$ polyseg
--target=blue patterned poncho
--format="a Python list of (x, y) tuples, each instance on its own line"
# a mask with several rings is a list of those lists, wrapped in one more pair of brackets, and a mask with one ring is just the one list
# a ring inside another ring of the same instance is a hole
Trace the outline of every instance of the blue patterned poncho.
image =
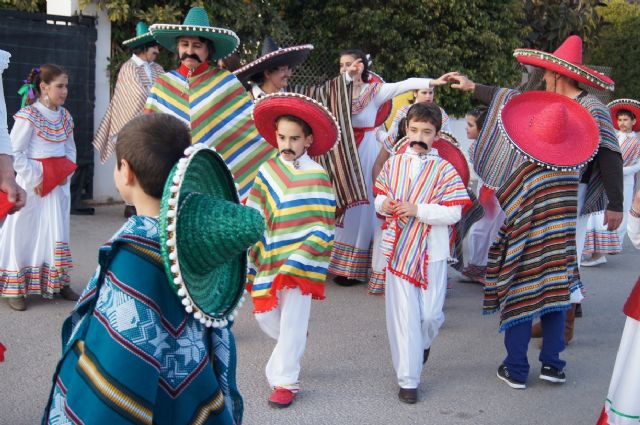
[(242, 421), (242, 400), (235, 384), (236, 355), (233, 334), (229, 329), (208, 329), (186, 312), (168, 281), (162, 266), (157, 219), (135, 216), (100, 250), (98, 268), (68, 319), (64, 323), (62, 334), (63, 353), (53, 378), (53, 385), (42, 424), (238, 424)]

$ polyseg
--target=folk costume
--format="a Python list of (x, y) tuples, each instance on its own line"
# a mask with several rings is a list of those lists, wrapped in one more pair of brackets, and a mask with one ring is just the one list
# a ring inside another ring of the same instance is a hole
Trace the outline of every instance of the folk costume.
[[(393, 362), (400, 388), (414, 390), (418, 387), (423, 364), (423, 354), (427, 353), (444, 320), (443, 308), (447, 277), (447, 260), (449, 256), (449, 227), (460, 219), (463, 206), (470, 203), (464, 184), (453, 166), (438, 156), (434, 148), (425, 154), (419, 154), (410, 147), (404, 153), (389, 157), (375, 183), (375, 206), (378, 213), (386, 217), (387, 225), (382, 237), (382, 250), (387, 260), (385, 290), (385, 304), (387, 327)], [(418, 209), (416, 217), (401, 218), (388, 216), (381, 210), (385, 199), (416, 204)]]
[[(133, 53), (131, 58), (122, 65), (120, 69), (111, 101), (97, 131), (93, 144), (100, 154), (100, 159), (103, 164), (114, 151), (117, 135), (121, 128), (132, 119), (143, 113), (144, 106), (152, 86), (160, 75), (164, 73), (164, 69), (157, 63), (144, 61)], [(139, 22), (136, 27), (136, 37), (123, 42), (124, 46), (132, 49), (155, 41), (144, 22)]]
[(270, 144), (277, 148), (276, 121), (281, 115), (292, 115), (305, 121), (311, 128), (314, 139), (308, 151), (294, 161), (287, 161), (279, 157), (269, 160), (261, 166), (246, 204), (259, 211), (266, 221), (266, 229), (260, 241), (250, 249), (248, 285), (254, 304), (254, 315), (262, 330), (277, 342), (266, 367), (267, 380), (273, 391), (268, 401), (276, 407), (287, 407), (299, 389), (300, 361), (305, 349), (311, 304), (311, 299), (324, 300), (324, 288), (335, 229), (335, 197), (330, 179), (325, 170), (308, 156), (322, 155), (331, 148), (339, 137), (338, 125), (332, 114), (320, 104), (305, 96), (291, 93), (274, 93), (258, 99), (253, 112), (257, 129)]
[[(640, 365), (637, 361), (640, 357), (640, 278), (636, 283), (624, 306), (623, 312), (627, 317), (621, 339), (606, 400), (597, 425), (630, 425), (637, 424), (640, 420)], [(628, 226), (628, 235), (634, 246), (640, 250), (640, 218), (630, 214)]]
[(12, 150), (11, 143), (8, 131), (7, 120), (7, 112), (2, 83), (2, 73), (8, 67), (11, 55), (10, 53), (0, 49), (0, 155), (12, 155)]
[(527, 92), (511, 99), (504, 107), (499, 117), (499, 126), (505, 137), (525, 160), (495, 193), (506, 218), (489, 253), (485, 285), (484, 314), (500, 312), (500, 331), (505, 332), (506, 357), (498, 371), (498, 377), (514, 388), (525, 388), (529, 367), (526, 354), (531, 332), (532, 319), (541, 317), (544, 338), (540, 359), (543, 365), (540, 378), (563, 383), (565, 362), (558, 357), (564, 348), (565, 311), (569, 309), (571, 288), (579, 278), (576, 259), (575, 230), (579, 168), (595, 154), (598, 144), (598, 126), (588, 111), (564, 95), (546, 92)]
[[(223, 69), (204, 63), (192, 70), (183, 65), (160, 76), (151, 90), (145, 106), (145, 113), (157, 112), (170, 114), (182, 120), (191, 128), (192, 141), (195, 145), (200, 143), (213, 148), (224, 158), (236, 181), (241, 200), (245, 201), (260, 164), (276, 155), (274, 149), (263, 140), (256, 130), (251, 117), (253, 102), (234, 75)], [(162, 24), (154, 24), (149, 28), (158, 43), (171, 51), (176, 51), (176, 39), (181, 36), (193, 36), (202, 37), (212, 41), (216, 50), (210, 53), (209, 61), (214, 61), (228, 55), (234, 51), (240, 41), (234, 32), (227, 29), (210, 27), (206, 10), (194, 6), (187, 15), (182, 25)]]
[[(76, 149), (73, 134), (73, 120), (68, 110), (60, 106), (54, 112), (38, 101), (21, 109), (14, 115), (15, 122), (10, 134), (17, 182), (27, 192), (27, 203), (20, 211), (8, 217), (0, 230), (0, 297), (26, 297), (30, 295), (41, 295), (46, 298), (50, 298), (70, 284), (71, 254), (69, 247), (70, 197), (70, 176), (75, 169)], [(37, 195), (34, 190), (39, 185), (42, 189), (41, 195)]]
[[(233, 316), (243, 292), (246, 262), (246, 247), (257, 239), (263, 228), (262, 218), (251, 209), (239, 205), (232, 177), (221, 158), (215, 152), (205, 149), (187, 149), (187, 155), (174, 168), (166, 184), (162, 200), (160, 218), (133, 216), (100, 251), (98, 268), (71, 315), (64, 323), (62, 335), (63, 355), (56, 369), (43, 423), (194, 424), (238, 424), (242, 422), (243, 405), (235, 381), (236, 353), (234, 337), (227, 325), (227, 316)], [(206, 257), (194, 258), (196, 252), (209, 252)]]
[(387, 117), (380, 118), (378, 112), (383, 105), (397, 95), (405, 92), (431, 86), (429, 78), (411, 78), (397, 83), (370, 82), (363, 85), (358, 96), (352, 99), (352, 121), (358, 149), (358, 155), (363, 174), (366, 187), (367, 199), (366, 203), (349, 208), (345, 213), (342, 227), (337, 228), (329, 270), (332, 274), (346, 278), (365, 281), (368, 277), (372, 259), (371, 245), (373, 238), (373, 231), (379, 222), (375, 214), (373, 191), (372, 169), (379, 151), (379, 145), (376, 138), (376, 129)]

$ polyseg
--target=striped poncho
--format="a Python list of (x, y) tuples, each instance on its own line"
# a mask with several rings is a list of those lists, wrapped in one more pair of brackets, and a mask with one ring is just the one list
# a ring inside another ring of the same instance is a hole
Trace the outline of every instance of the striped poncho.
[(202, 143), (214, 148), (223, 158), (234, 176), (241, 201), (245, 200), (260, 165), (266, 160), (274, 156), (276, 152), (258, 133), (251, 116), (253, 102), (237, 78), (227, 71), (219, 68), (210, 67), (189, 79), (176, 70), (171, 71), (160, 76), (150, 93), (145, 106), (145, 113), (154, 112), (168, 113), (177, 117), (191, 127), (192, 143)]
[[(466, 205), (470, 203), (464, 184), (452, 165), (436, 155), (427, 155), (426, 161), (414, 154), (407, 153), (396, 155), (387, 160), (375, 183), (374, 189), (375, 195), (383, 195), (393, 200), (415, 204), (436, 204), (444, 206)], [(388, 227), (384, 230), (382, 247), (385, 256), (389, 259), (387, 267), (388, 271), (415, 285), (423, 288), (427, 288), (428, 244), (428, 236), (431, 226), (423, 223), (415, 217), (402, 218), (394, 217), (388, 220)], [(410, 173), (413, 161), (420, 161), (421, 168), (416, 179), (411, 180)]]
[(578, 178), (578, 172), (551, 171), (529, 162), (524, 162), (495, 194), (506, 215), (505, 221), (498, 234), (497, 240), (490, 249), (486, 275), (484, 309), (485, 314), (501, 311), (500, 331), (524, 320), (531, 320), (549, 312), (568, 309), (571, 287), (579, 282), (575, 243)]
[(255, 314), (270, 311), (278, 305), (277, 294), (278, 290), (285, 287), (299, 287), (303, 294), (309, 294), (315, 299), (324, 299), (324, 285), (334, 237), (336, 201), (331, 182), (325, 170), (306, 155), (301, 158), (305, 163), (303, 169), (296, 169), (283, 161), (279, 157), (269, 160), (261, 166), (246, 204), (256, 209), (265, 217), (266, 230), (261, 239), (249, 251), (248, 289), (252, 294)]

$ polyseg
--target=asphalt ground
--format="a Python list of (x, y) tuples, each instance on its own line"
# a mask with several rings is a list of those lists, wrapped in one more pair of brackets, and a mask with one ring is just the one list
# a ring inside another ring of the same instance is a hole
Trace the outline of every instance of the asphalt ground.
[[(290, 409), (271, 409), (266, 402), (270, 391), (263, 371), (274, 344), (259, 328), (252, 316), (250, 303), (245, 305), (234, 327), (238, 351), (238, 384), (245, 401), (245, 424), (575, 424), (592, 424), (596, 422), (606, 394), (625, 318), (621, 309), (639, 273), (638, 253), (628, 244), (623, 253), (609, 257), (606, 265), (582, 270), (588, 293), (584, 305), (584, 317), (576, 320), (576, 337), (562, 356), (567, 362), (567, 383), (558, 386), (539, 380), (538, 344), (534, 339), (529, 348), (530, 373), (527, 390), (513, 390), (496, 378), (496, 370), (505, 355), (502, 334), (497, 333), (498, 317), (481, 315), (482, 291), (481, 286), (456, 282), (459, 274), (450, 268), (449, 276), (454, 285), (445, 304), (446, 321), (432, 347), (430, 358), (422, 375), (418, 404), (407, 405), (397, 401), (397, 387), (386, 334), (383, 297), (366, 295), (366, 285), (344, 288), (328, 282), (325, 301), (313, 302), (307, 348), (302, 362), (301, 391)], [(0, 364), (0, 424), (38, 424), (50, 390), (53, 371), (60, 354), (60, 328), (74, 304), (61, 299), (47, 300), (31, 297), (27, 312), (13, 312), (4, 302), (0, 303), (0, 340), (7, 348), (4, 363)], [(75, 267), (72, 272), (73, 288), (80, 292), (95, 269), (98, 247), (114, 233), (124, 221), (122, 206), (98, 207), (95, 216), (72, 216), (71, 245)]]

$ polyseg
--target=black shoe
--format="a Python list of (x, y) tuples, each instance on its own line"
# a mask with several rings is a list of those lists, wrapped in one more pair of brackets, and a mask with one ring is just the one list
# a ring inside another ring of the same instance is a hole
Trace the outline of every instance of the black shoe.
[(539, 378), (553, 383), (562, 383), (566, 382), (566, 377), (564, 372), (559, 370), (552, 366), (548, 365), (543, 365), (540, 374)]
[(524, 382), (518, 381), (511, 377), (507, 368), (505, 365), (501, 365), (498, 370), (497, 375), (498, 378), (506, 383), (512, 388), (517, 389), (525, 389), (526, 385)]
[(400, 388), (398, 395), (400, 401), (401, 401), (408, 404), (413, 404), (417, 403), (417, 389)]
[(137, 214), (136, 208), (134, 206), (130, 205), (126, 205), (124, 211), (124, 217), (128, 219), (129, 218), (132, 216)]
[(340, 286), (348, 287), (356, 285), (361, 283), (361, 281), (354, 279), (350, 279), (343, 276), (335, 276), (333, 280), (334, 280), (334, 282)]
[(576, 304), (575, 314), (575, 318), (581, 318), (583, 317), (582, 306), (581, 308), (581, 303), (577, 303), (579, 304)]
[(70, 212), (70, 214), (75, 215), (94, 215), (96, 210), (92, 207), (80, 207), (78, 208), (72, 208)]
[(423, 365), (426, 364), (427, 361), (429, 357), (430, 352), (430, 348), (426, 349), (425, 349), (423, 353)]

